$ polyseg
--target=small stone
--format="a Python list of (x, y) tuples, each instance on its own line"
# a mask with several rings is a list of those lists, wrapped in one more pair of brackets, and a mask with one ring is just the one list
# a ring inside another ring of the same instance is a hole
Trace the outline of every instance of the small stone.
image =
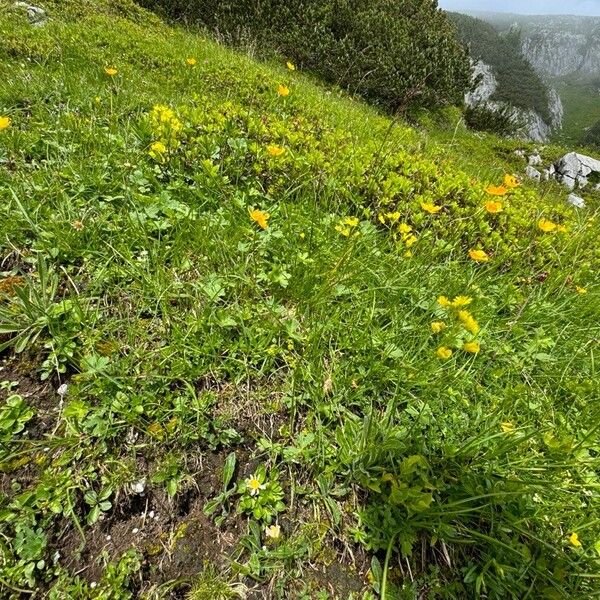
[(90, 587), (91, 589), (95, 589), (97, 586), (97, 581), (96, 583), (95, 581), (90, 583)]
[(67, 394), (68, 386), (67, 384), (61, 384), (57, 390), (57, 394), (62, 398)]
[(528, 161), (529, 166), (538, 166), (542, 164), (542, 159), (538, 152), (534, 154), (530, 155)]
[(568, 203), (578, 208), (585, 208), (585, 203), (584, 199), (580, 197), (575, 194), (570, 194), (567, 199)]
[(155, 513), (154, 511), (150, 511), (148, 514), (148, 516), (150, 519), (154, 519)]
[(111, 541), (112, 537), (111, 535), (107, 535), (105, 539), (107, 540), (105, 541)]
[(514, 153), (517, 157), (524, 158), (525, 160), (526, 156), (526, 152), (525, 151), (521, 149), (517, 149)]
[(141, 480), (135, 482), (130, 485), (130, 489), (132, 493), (137, 494), (142, 494), (145, 490), (146, 481), (145, 479), (141, 479)]
[(526, 168), (525, 174), (528, 177), (537, 181), (540, 181), (542, 176), (540, 172), (536, 169), (530, 165)]
[(133, 528), (132, 530), (132, 534), (134, 534), (134, 535), (138, 533), (139, 533), (139, 529), (137, 528)]

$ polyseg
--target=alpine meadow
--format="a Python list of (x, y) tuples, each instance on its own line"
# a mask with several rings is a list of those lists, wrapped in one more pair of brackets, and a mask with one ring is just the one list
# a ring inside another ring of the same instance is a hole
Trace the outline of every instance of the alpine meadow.
[[(432, 0), (225, 0), (221, 2), (143, 0), (33, 0), (35, 5), (9, 0), (0, 10), (0, 599), (195, 600), (586, 600), (600, 597), (600, 163), (596, 128), (575, 136), (534, 141), (518, 135), (514, 107), (539, 110), (549, 123), (547, 84), (509, 40), (465, 17), (449, 16)], [(471, 129), (464, 98), (479, 84), (464, 36), (472, 31), (483, 59), (499, 48), (499, 91), (477, 110), (478, 126)]]

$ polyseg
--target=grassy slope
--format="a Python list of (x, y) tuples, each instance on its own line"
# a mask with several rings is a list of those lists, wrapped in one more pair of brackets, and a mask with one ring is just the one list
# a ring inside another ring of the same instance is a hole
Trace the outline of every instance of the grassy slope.
[[(6, 339), (0, 393), (13, 399), (0, 412), (1, 581), (7, 594), (30, 586), (58, 598), (169, 597), (175, 588), (195, 598), (236, 597), (244, 585), (250, 597), (367, 598), (379, 590), (385, 549), (402, 548), (406, 561), (392, 552), (387, 586), (410, 598), (426, 588), (432, 598), (471, 598), (483, 587), (492, 598), (523, 597), (529, 589), (567, 598), (586, 597), (598, 586), (585, 575), (597, 568), (598, 508), (595, 493), (599, 386), (594, 360), (598, 342), (598, 198), (589, 195), (585, 212), (569, 208), (558, 186), (515, 190), (496, 217), (484, 212), (485, 186), (518, 168), (511, 143), (452, 129), (414, 130), (278, 65), (261, 65), (193, 34), (169, 28), (123, 1), (102, 3), (68, 1), (49, 5), (52, 22), (33, 30), (18, 12), (6, 11), (0, 19), (0, 113), (12, 117), (12, 126), (0, 132), (0, 241), (2, 253), (0, 323)], [(481, 331), (468, 333), (455, 312), (436, 303), (439, 296), (468, 295)], [(264, 469), (268, 487), (259, 493), (260, 507), (244, 489), (245, 478)], [(542, 217), (564, 225), (570, 234), (543, 233), (537, 225)], [(256, 206), (270, 213), (269, 228), (263, 231), (248, 216)], [(277, 543), (264, 536), (268, 522), (279, 522), (284, 533)], [(202, 510), (224, 487), (228, 490), (209, 519)], [(149, 116), (157, 103), (174, 108), (160, 123)], [(492, 260), (476, 265), (466, 251), (485, 248)], [(463, 351), (462, 343), (476, 338), (482, 347), (476, 356)], [(269, 157), (266, 147), (274, 144), (287, 149), (282, 157)], [(148, 150), (159, 139), (169, 150), (153, 157)], [(395, 210), (416, 236), (398, 231)], [(447, 361), (435, 355), (441, 345), (455, 350)], [(448, 325), (437, 337), (429, 326), (434, 319)], [(423, 202), (443, 207), (436, 216), (423, 211)], [(275, 92), (281, 82), (292, 90), (285, 100)], [(568, 543), (571, 532), (577, 531), (583, 548)], [(145, 496), (135, 494), (135, 483), (145, 480)], [(65, 381), (69, 385), (64, 402), (56, 389)]]
[(600, 111), (598, 107), (600, 103), (599, 95), (595, 85), (591, 82), (583, 82), (575, 78), (557, 79), (555, 84), (564, 105), (565, 115), (562, 130), (557, 133), (557, 139), (564, 144), (580, 144), (585, 132), (597, 122), (600, 117)]

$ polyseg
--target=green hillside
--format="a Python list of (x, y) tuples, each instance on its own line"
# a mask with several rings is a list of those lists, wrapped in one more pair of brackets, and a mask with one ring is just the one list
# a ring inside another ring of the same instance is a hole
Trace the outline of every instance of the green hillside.
[[(50, 20), (33, 28), (21, 8), (6, 7), (0, 18), (0, 597), (66, 599), (341, 599), (591, 598), (599, 593), (600, 522), (598, 448), (600, 380), (597, 372), (600, 302), (599, 193), (583, 192), (588, 208), (579, 210), (565, 203), (566, 191), (553, 182), (535, 186), (514, 179), (525, 166), (514, 154), (517, 143), (464, 131), (458, 111), (423, 113), (411, 127), (280, 61), (261, 63), (185, 28), (169, 26), (128, 0), (54, 0), (43, 3)], [(566, 149), (549, 146), (543, 159), (554, 160)]]

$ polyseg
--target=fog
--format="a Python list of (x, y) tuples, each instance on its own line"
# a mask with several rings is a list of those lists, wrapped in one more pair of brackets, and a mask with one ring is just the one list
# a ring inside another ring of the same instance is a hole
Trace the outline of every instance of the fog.
[(446, 10), (459, 11), (482, 11), (505, 12), (520, 14), (560, 14), (589, 15), (600, 16), (600, 0), (572, 0), (567, 3), (562, 0), (528, 0), (524, 2), (520, 0), (439, 0), (439, 6)]

